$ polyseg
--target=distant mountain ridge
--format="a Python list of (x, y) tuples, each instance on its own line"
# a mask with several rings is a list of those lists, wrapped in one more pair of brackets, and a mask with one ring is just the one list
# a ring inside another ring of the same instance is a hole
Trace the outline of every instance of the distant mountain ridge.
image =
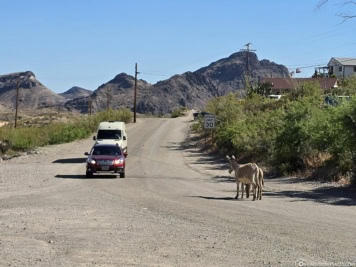
[(15, 107), (16, 103), (16, 99), (17, 83), (19, 83), (19, 105), (23, 108), (34, 108), (50, 106), (54, 106), (65, 102), (65, 98), (55, 93), (49, 89), (37, 80), (33, 72), (29, 71), (24, 72), (20, 72), (3, 75), (0, 75), (0, 104), (5, 106), (11, 108)]
[[(230, 92), (237, 92), (244, 93), (245, 81), (247, 70), (246, 62), (247, 52), (237, 52), (228, 57), (216, 61), (196, 71), (175, 75), (168, 79), (152, 84), (140, 79), (137, 82), (137, 111), (141, 113), (166, 114), (178, 108), (183, 107), (201, 109), (212, 98), (225, 95)], [(94, 92), (78, 87), (74, 87), (63, 93), (56, 94), (40, 83), (32, 72), (22, 72), (0, 76), (0, 104), (7, 106), (14, 105), (16, 96), (16, 82), (20, 79), (21, 97), (21, 105), (35, 107), (59, 105), (69, 110), (76, 110), (84, 113), (88, 112), (89, 97), (91, 99), (93, 112), (106, 110), (108, 101), (110, 108), (115, 109), (122, 107), (133, 108), (134, 96), (134, 77), (125, 73), (118, 74), (111, 80), (101, 85)], [(265, 59), (260, 61), (255, 53), (249, 52), (249, 74), (251, 82), (257, 83), (266, 77), (274, 77), (278, 78), (289, 77), (288, 69), (284, 66)]]
[(64, 92), (59, 94), (60, 95), (64, 97), (64, 98), (68, 100), (73, 99), (80, 97), (82, 97), (89, 96), (93, 91), (76, 86), (75, 86)]
[[(225, 95), (230, 92), (235, 92), (239, 91), (242, 93), (245, 86), (245, 80), (244, 76), (247, 71), (246, 60), (247, 53), (243, 52), (237, 52), (226, 58), (221, 59), (193, 72), (186, 72), (179, 75), (175, 75), (165, 81), (160, 81), (153, 85), (139, 79), (137, 86), (138, 90), (137, 111), (141, 113), (164, 114), (172, 112), (173, 110), (183, 106), (200, 109), (204, 107), (207, 102), (214, 97)], [(111, 108), (127, 107), (132, 109), (133, 105), (133, 97), (134, 77), (121, 72), (112, 80), (107, 83), (102, 85), (90, 96), (93, 102), (93, 108), (97, 110), (101, 110), (106, 108), (106, 99), (109, 94)], [(259, 61), (256, 54), (249, 52), (250, 81), (257, 83), (265, 77), (289, 77), (289, 70), (284, 66), (264, 59)], [(82, 112), (87, 112), (87, 107), (84, 103), (88, 103), (88, 98), (79, 98), (66, 103), (67, 109), (76, 109)]]

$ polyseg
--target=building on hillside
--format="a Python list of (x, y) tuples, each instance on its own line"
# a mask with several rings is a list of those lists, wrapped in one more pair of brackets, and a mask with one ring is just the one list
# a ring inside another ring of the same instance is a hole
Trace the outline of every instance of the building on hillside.
[(356, 58), (340, 58), (332, 57), (327, 65), (329, 70), (329, 76), (334, 75), (337, 77), (344, 77), (352, 75), (356, 75)]
[(327, 91), (337, 87), (337, 78), (265, 78), (264, 77), (263, 82), (271, 83), (272, 85), (272, 94), (275, 95), (279, 95), (284, 94), (289, 92), (293, 89), (295, 89), (307, 82), (317, 82), (319, 83), (321, 88), (325, 91)]

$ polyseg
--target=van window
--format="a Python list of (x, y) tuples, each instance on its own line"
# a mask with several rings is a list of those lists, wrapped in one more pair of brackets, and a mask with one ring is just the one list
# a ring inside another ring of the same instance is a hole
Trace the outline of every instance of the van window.
[(97, 139), (121, 139), (121, 130), (99, 130), (97, 135)]

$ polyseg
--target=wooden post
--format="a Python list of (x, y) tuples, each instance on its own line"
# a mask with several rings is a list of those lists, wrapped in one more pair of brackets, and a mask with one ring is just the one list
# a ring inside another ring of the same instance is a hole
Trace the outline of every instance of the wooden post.
[(137, 68), (137, 62), (135, 65), (135, 76), (134, 91), (134, 123), (136, 123), (136, 112), (137, 96), (137, 73), (138, 75)]
[(17, 83), (16, 98), (16, 104), (15, 119), (15, 128), (17, 128), (17, 124), (18, 108), (19, 92), (19, 82), (20, 82), (18, 79)]
[(92, 101), (90, 97), (88, 100), (88, 110), (89, 116), (91, 116), (92, 110)]
[(111, 88), (109, 83), (108, 85), (107, 94), (107, 111), (108, 111), (110, 107), (110, 104), (109, 99), (110, 99), (109, 96), (109, 92)]

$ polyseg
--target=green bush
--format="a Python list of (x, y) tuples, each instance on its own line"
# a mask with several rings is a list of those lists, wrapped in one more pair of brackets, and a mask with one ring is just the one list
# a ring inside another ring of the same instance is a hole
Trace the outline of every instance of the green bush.
[(187, 108), (186, 107), (183, 107), (176, 109), (172, 111), (171, 116), (171, 118), (176, 118), (184, 115), (184, 112), (188, 111), (187, 110)]
[(341, 79), (339, 81), (339, 86), (333, 90), (333, 94), (351, 96), (356, 94), (356, 75), (352, 75)]
[[(205, 110), (215, 114), (218, 122), (215, 132), (215, 144), (221, 154), (233, 154), (239, 158), (248, 158), (254, 161), (262, 161), (283, 173), (288, 173), (313, 168), (328, 169), (326, 176), (342, 176), (356, 171), (356, 98), (335, 107), (322, 105), (324, 99), (318, 84), (306, 83), (297, 90), (281, 100), (271, 100), (252, 93), (249, 97), (241, 100), (234, 94), (216, 98), (208, 103)], [(198, 122), (194, 129), (202, 132), (202, 122)]]
[(306, 168), (304, 158), (313, 154), (317, 154), (322, 151), (326, 152), (331, 141), (332, 133), (332, 115), (330, 110), (326, 109), (321, 109), (319, 106), (319, 100), (315, 98), (303, 98), (290, 103), (286, 109), (280, 133), (276, 137), (274, 147), (273, 160), (274, 166), (283, 166), (284, 171), (293, 171)]
[(243, 101), (238, 99), (236, 95), (237, 94), (230, 93), (227, 95), (222, 97), (218, 97), (212, 100), (206, 105), (205, 110), (208, 112), (215, 114), (221, 123), (228, 123), (237, 120), (242, 119), (246, 116), (243, 112), (243, 107), (242, 105)]
[[(32, 149), (36, 147), (52, 144), (57, 144), (69, 142), (79, 139), (87, 138), (96, 130), (100, 122), (110, 120), (124, 121), (125, 123), (129, 123), (131, 121), (132, 117), (131, 111), (127, 109), (121, 109), (117, 110), (111, 110), (98, 113), (94, 116), (76, 119), (76, 120), (70, 123), (51, 123), (46, 125), (35, 127), (22, 127), (15, 129), (8, 126), (2, 127), (0, 129), (0, 143), (7, 144), (5, 149), (0, 149), (3, 150), (22, 151)], [(7, 151), (1, 151), (4, 153)]]

